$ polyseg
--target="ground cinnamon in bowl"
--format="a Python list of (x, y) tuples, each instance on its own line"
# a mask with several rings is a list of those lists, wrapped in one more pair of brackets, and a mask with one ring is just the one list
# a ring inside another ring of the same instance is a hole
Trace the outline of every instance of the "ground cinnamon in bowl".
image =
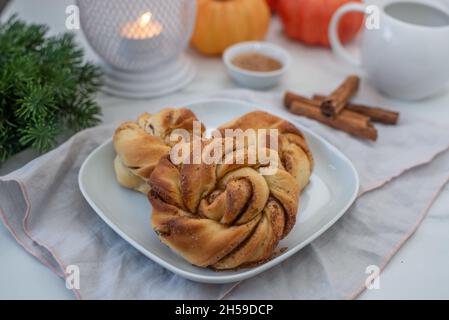
[(238, 67), (249, 71), (262, 72), (269, 72), (279, 70), (283, 67), (282, 63), (275, 59), (266, 55), (255, 52), (248, 52), (246, 53), (238, 54), (231, 60), (232, 64)]

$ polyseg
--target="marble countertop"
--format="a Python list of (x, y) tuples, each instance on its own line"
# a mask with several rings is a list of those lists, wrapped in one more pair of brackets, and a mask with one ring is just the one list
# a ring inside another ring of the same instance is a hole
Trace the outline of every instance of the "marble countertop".
[[(391, 261), (380, 277), (380, 289), (366, 291), (358, 298), (366, 299), (449, 299), (449, 254), (447, 245), (449, 241), (449, 186), (446, 186), (438, 198), (418, 230)], [(63, 281), (20, 247), (4, 226), (0, 223), (0, 299), (32, 298), (39, 299), (74, 299), (72, 292), (66, 289)], [(287, 90), (296, 90), (306, 93), (331, 91), (346, 74), (356, 71), (335, 58), (330, 50), (326, 49), (308, 47), (289, 41), (282, 33), (279, 21), (274, 18), (267, 41), (274, 42), (287, 49), (292, 56), (291, 68), (281, 84), (269, 91), (280, 92)], [(194, 61), (198, 72), (193, 82), (183, 90), (171, 95), (151, 100), (126, 100), (100, 94), (98, 100), (102, 107), (104, 123), (117, 120), (130, 119), (141, 112), (151, 110), (151, 106), (169, 105), (176, 102), (190, 99), (199, 95), (237, 87), (228, 77), (220, 58), (206, 58), (189, 49), (187, 53)], [(431, 99), (413, 103), (393, 100), (378, 94), (369, 84), (363, 81), (358, 97), (368, 104), (390, 106), (402, 112), (408, 112), (449, 125), (449, 88)], [(65, 31), (65, 8), (74, 1), (68, 0), (15, 0), (4, 10), (1, 21), (16, 12), (19, 17), (28, 21), (49, 24), (51, 34)], [(34, 157), (32, 153), (26, 152), (15, 157), (0, 168), (0, 175), (19, 167)], [(77, 40), (85, 47), (89, 58), (95, 60), (97, 58), (86, 42), (80, 31), (77, 31)], [(378, 2), (383, 0), (373, 0), (369, 2)]]

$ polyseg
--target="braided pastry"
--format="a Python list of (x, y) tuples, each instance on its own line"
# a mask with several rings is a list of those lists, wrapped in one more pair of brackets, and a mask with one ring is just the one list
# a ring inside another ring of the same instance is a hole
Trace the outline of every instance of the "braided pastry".
[[(152, 115), (145, 113), (140, 116), (136, 122), (126, 122), (120, 125), (116, 130), (113, 139), (113, 144), (117, 155), (114, 161), (114, 167), (117, 180), (122, 186), (139, 191), (143, 193), (148, 193), (150, 188), (147, 182), (154, 168), (162, 157), (169, 154), (171, 147), (178, 141), (170, 141), (170, 134), (176, 129), (184, 129), (193, 134), (193, 125), (194, 121), (198, 121), (193, 112), (187, 109), (171, 109), (167, 108), (160, 111), (159, 113)], [(201, 124), (201, 135), (205, 128)]]
[[(236, 154), (243, 151), (245, 161), (239, 164), (233, 163), (206, 164), (184, 163), (174, 164), (168, 156), (162, 157), (149, 179), (151, 190), (148, 196), (153, 208), (152, 217), (152, 226), (162, 241), (194, 265), (222, 270), (255, 265), (271, 258), (280, 240), (288, 234), (295, 224), (300, 192), (309, 181), (313, 165), (312, 156), (301, 132), (294, 126), (286, 121), (264, 112), (252, 112), (221, 127), (218, 131), (223, 132), (227, 129), (278, 129), (278, 155), (280, 160), (274, 173), (269, 175), (260, 174), (261, 163), (257, 157), (257, 162), (250, 164), (247, 160), (249, 144), (243, 145), (242, 149), (223, 150), (221, 156), (229, 152)], [(204, 148), (212, 141), (203, 141)], [(271, 152), (277, 152), (268, 146)]]

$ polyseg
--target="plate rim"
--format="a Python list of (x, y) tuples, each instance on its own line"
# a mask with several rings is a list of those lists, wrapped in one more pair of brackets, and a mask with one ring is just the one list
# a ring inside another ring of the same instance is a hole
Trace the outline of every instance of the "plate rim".
[[(207, 99), (198, 99), (185, 103), (176, 103), (174, 108), (184, 107), (188, 108), (193, 104), (201, 104), (222, 102), (237, 103), (255, 110), (259, 109), (263, 111), (268, 112), (294, 124), (302, 131), (312, 136), (340, 157), (348, 166), (354, 178), (355, 186), (349, 201), (343, 207), (331, 220), (321, 226), (319, 230), (304, 240), (302, 243), (295, 246), (281, 255), (258, 266), (235, 274), (218, 276), (203, 275), (193, 272), (183, 270), (159, 257), (145, 248), (127, 234), (117, 225), (110, 220), (96, 204), (85, 189), (83, 183), (83, 174), (90, 159), (109, 144), (112, 144), (112, 137), (109, 138), (90, 153), (83, 162), (78, 173), (78, 186), (83, 196), (89, 204), (105, 223), (115, 231), (121, 237), (144, 255), (168, 270), (183, 277), (196, 282), (219, 284), (241, 281), (250, 278), (267, 270), (284, 261), (312, 242), (326, 231), (344, 215), (352, 205), (356, 199), (360, 189), (360, 179), (357, 171), (353, 163), (344, 153), (331, 143), (312, 130), (294, 120), (287, 119), (276, 111), (270, 110), (266, 110), (264, 107), (256, 108), (248, 101), (236, 99), (218, 98), (209, 98)], [(217, 275), (221, 273), (217, 271)]]

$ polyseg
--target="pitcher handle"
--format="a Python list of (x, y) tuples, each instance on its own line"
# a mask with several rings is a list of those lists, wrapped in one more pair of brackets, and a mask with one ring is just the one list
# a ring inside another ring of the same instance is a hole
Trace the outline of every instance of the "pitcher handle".
[(353, 56), (345, 49), (340, 41), (338, 34), (338, 28), (340, 20), (345, 14), (349, 12), (356, 11), (366, 14), (367, 6), (363, 4), (353, 3), (349, 3), (339, 8), (334, 14), (330, 23), (329, 30), (329, 36), (331, 47), (334, 52), (338, 57), (342, 59), (348, 63), (357, 67), (361, 67), (361, 61)]

